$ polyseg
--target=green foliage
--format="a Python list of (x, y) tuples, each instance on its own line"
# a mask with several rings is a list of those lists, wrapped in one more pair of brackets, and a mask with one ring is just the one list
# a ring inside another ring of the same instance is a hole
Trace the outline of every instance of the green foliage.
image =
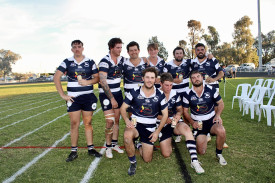
[(153, 37), (149, 39), (148, 44), (155, 43), (157, 43), (159, 48), (158, 56), (162, 58), (166, 61), (168, 57), (168, 52), (164, 46), (162, 42), (158, 41), (158, 40), (157, 36), (151, 36)]
[(3, 75), (4, 77), (10, 73), (12, 71), (11, 64), (15, 64), (17, 60), (21, 59), (21, 56), (20, 55), (13, 52), (9, 50), (7, 50), (1, 49), (0, 52), (0, 71)]
[[(262, 59), (263, 63), (264, 64), (271, 60), (273, 58), (275, 58), (275, 30), (269, 31), (266, 35), (262, 34), (262, 51), (263, 55)], [(254, 47), (258, 48), (258, 38), (257, 36), (254, 43)]]
[(193, 20), (189, 20), (187, 24), (188, 30), (189, 28), (189, 32), (188, 34), (190, 43), (189, 43), (191, 47), (192, 52), (191, 53), (191, 58), (193, 59), (195, 56), (195, 46), (201, 39), (201, 35), (202, 35), (204, 31), (201, 27), (201, 25), (200, 21)]
[(209, 34), (203, 34), (202, 38), (204, 39), (208, 46), (209, 50), (209, 52), (213, 53), (214, 52), (216, 51), (217, 45), (218, 45), (220, 40), (219, 38), (219, 34), (216, 29), (216, 28), (212, 26), (208, 26), (208, 30)]
[(250, 30), (249, 26), (253, 24), (253, 23), (248, 16), (244, 16), (234, 24), (234, 28), (233, 39), (234, 39), (233, 44), (237, 51), (237, 57), (235, 58), (235, 62), (237, 62), (239, 64), (243, 63), (254, 62), (256, 66), (257, 64), (257, 53), (255, 48), (253, 48), (254, 39)]
[(185, 56), (184, 54), (185, 59), (191, 58), (192, 56), (192, 54), (191, 49), (188, 48), (187, 43), (185, 40), (180, 40), (179, 42), (179, 46), (183, 48), (185, 51)]

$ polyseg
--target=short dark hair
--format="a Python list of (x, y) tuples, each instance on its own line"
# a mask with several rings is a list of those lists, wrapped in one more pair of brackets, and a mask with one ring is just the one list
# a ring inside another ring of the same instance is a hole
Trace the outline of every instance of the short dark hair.
[(145, 69), (142, 71), (142, 77), (144, 77), (147, 72), (153, 72), (154, 73), (156, 78), (157, 78), (158, 74), (157, 69), (156, 71), (155, 67), (149, 67)]
[(149, 45), (148, 43), (147, 50), (149, 51), (151, 49), (158, 50), (158, 44), (156, 43), (150, 43)]
[(73, 46), (75, 44), (81, 44), (83, 46), (84, 45), (82, 41), (78, 40), (75, 40), (71, 42), (71, 46)]
[(195, 70), (191, 72), (190, 74), (190, 78), (193, 76), (191, 75), (197, 74), (197, 73), (201, 75), (203, 77), (202, 73), (197, 70)]
[(109, 40), (108, 44), (109, 50), (110, 50), (115, 47), (116, 44), (123, 44), (122, 40), (119, 38), (113, 38)]
[(127, 50), (129, 53), (129, 48), (133, 46), (137, 46), (138, 50), (140, 50), (139, 45), (137, 42), (133, 41), (131, 41), (127, 46)]
[(173, 82), (173, 78), (171, 74), (169, 73), (162, 73), (161, 76), (160, 80), (162, 84), (163, 83), (166, 81), (168, 81)]
[(185, 55), (185, 52), (183, 48), (178, 46), (179, 47), (176, 47), (173, 51), (173, 55), (175, 56), (176, 49), (177, 50), (182, 50), (184, 55)]
[(196, 43), (195, 49), (198, 47), (204, 47), (205, 49), (205, 45), (202, 43), (198, 43), (197, 45)]

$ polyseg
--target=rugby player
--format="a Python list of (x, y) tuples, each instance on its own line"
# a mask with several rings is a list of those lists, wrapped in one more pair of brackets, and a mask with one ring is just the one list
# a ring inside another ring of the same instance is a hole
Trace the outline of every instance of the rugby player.
[[(73, 52), (73, 56), (64, 60), (58, 68), (54, 76), (54, 81), (57, 90), (62, 99), (66, 100), (67, 107), (67, 111), (69, 115), (71, 123), (71, 152), (66, 160), (68, 162), (72, 161), (78, 157), (77, 151), (78, 137), (78, 130), (79, 129), (81, 114), (85, 128), (85, 133), (89, 155), (97, 157), (103, 156), (94, 149), (93, 138), (93, 128), (91, 123), (92, 121), (93, 111), (96, 110), (97, 104), (97, 99), (93, 92), (93, 85), (99, 82), (98, 70), (94, 61), (88, 58), (82, 54), (84, 49), (83, 44), (80, 40), (74, 40), (71, 44), (71, 51)], [(67, 96), (63, 91), (60, 78), (66, 73), (68, 77), (67, 92)]]
[[(195, 171), (199, 174), (204, 173), (204, 169), (201, 166), (199, 161), (198, 161), (196, 149), (196, 143), (191, 130), (189, 126), (181, 120), (181, 118), (183, 111), (181, 98), (179, 94), (174, 90), (172, 89), (173, 83), (173, 78), (171, 74), (169, 73), (163, 73), (161, 76), (161, 86), (160, 91), (161, 89), (164, 93), (166, 98), (166, 101), (168, 101), (168, 118), (165, 125), (162, 129), (159, 135), (159, 139), (161, 152), (162, 154), (165, 158), (170, 156), (172, 152), (172, 147), (171, 138), (173, 133), (177, 135), (184, 135), (186, 141), (185, 141), (187, 148), (189, 151), (191, 158), (191, 167), (195, 169)], [(174, 119), (174, 128), (172, 128), (171, 124)], [(158, 118), (160, 120), (162, 119), (162, 115), (159, 115)]]
[(120, 86), (122, 74), (122, 65), (125, 59), (120, 55), (122, 48), (122, 40), (119, 38), (113, 38), (108, 42), (109, 52), (100, 62), (99, 65), (99, 75), (100, 79), (99, 92), (99, 97), (104, 114), (106, 122), (105, 134), (106, 142), (106, 158), (113, 158), (112, 149), (120, 153), (125, 153), (118, 145), (119, 127), (120, 111), (119, 110), (122, 104), (123, 100), (122, 92)]
[[(222, 155), (223, 145), (225, 141), (226, 137), (226, 133), (223, 124), (223, 122), (220, 116), (224, 108), (224, 104), (222, 99), (217, 90), (210, 85), (206, 85), (203, 81), (203, 75), (198, 71), (192, 71), (190, 77), (192, 85), (192, 89), (190, 89), (183, 93), (182, 97), (184, 110), (184, 116), (189, 122), (193, 127), (194, 129), (199, 129), (193, 132), (196, 138), (197, 152), (202, 155), (206, 153), (207, 145), (207, 134), (216, 135), (216, 156), (218, 160), (221, 165), (226, 165), (227, 163)], [(200, 127), (198, 121), (202, 121), (202, 126), (200, 130), (199, 127)], [(215, 110), (215, 104), (217, 104), (217, 110)], [(189, 113), (189, 109), (190, 107), (191, 115)]]
[[(124, 143), (127, 154), (131, 165), (128, 170), (128, 175), (134, 175), (136, 171), (137, 164), (135, 154), (135, 148), (133, 140), (139, 137), (142, 144), (142, 146), (139, 150), (141, 156), (145, 162), (151, 162), (153, 155), (153, 145), (155, 141), (156, 141), (161, 130), (167, 120), (168, 114), (168, 110), (166, 101), (165, 96), (160, 90), (156, 89), (154, 85), (157, 76), (157, 72), (155, 68), (151, 67), (146, 69), (142, 71), (142, 80), (144, 81), (144, 85), (138, 88), (133, 89), (125, 95), (125, 100), (121, 107), (120, 111), (123, 118), (126, 124), (124, 135)], [(133, 122), (135, 118), (137, 122), (136, 127), (135, 127), (127, 115), (126, 109), (131, 106), (134, 112), (131, 117)], [(162, 119), (158, 128), (156, 130), (156, 122), (159, 112), (162, 112)]]

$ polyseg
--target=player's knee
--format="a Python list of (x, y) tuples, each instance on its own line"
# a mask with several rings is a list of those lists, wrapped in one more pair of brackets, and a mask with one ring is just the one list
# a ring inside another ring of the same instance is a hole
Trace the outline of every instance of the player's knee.
[(79, 122), (75, 120), (74, 120), (72, 121), (71, 122), (71, 129), (74, 129), (79, 127)]
[(171, 153), (170, 151), (165, 151), (167, 152), (162, 152), (162, 156), (165, 158), (166, 158), (170, 157)]
[(92, 131), (93, 129), (91, 122), (87, 123), (84, 124), (85, 130), (87, 130)]
[(125, 131), (124, 134), (124, 143), (125, 143), (129, 144), (132, 140), (133, 142), (133, 137), (132, 133), (128, 132), (130, 131)]
[(110, 128), (114, 125), (114, 121), (109, 119), (106, 119), (106, 127), (108, 128)]
[(217, 129), (217, 135), (220, 137), (225, 137), (226, 135), (226, 134), (225, 130), (223, 126), (219, 126)]
[(197, 148), (197, 153), (201, 155), (204, 155), (206, 152), (207, 151), (203, 148)]
[(152, 161), (152, 157), (143, 157), (144, 162), (148, 163)]

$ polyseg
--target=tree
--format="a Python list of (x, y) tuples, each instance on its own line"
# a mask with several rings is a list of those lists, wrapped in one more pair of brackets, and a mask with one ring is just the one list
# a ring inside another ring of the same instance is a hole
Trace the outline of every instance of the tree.
[[(264, 64), (271, 60), (273, 58), (275, 58), (275, 30), (269, 31), (266, 35), (262, 34), (262, 51), (263, 55), (262, 59), (263, 63)], [(254, 47), (258, 48), (258, 37), (256, 37), (254, 45)]]
[(234, 63), (234, 55), (236, 55), (236, 51), (232, 46), (230, 43), (225, 42), (220, 46), (218, 46), (216, 52), (215, 51), (215, 56), (220, 62), (221, 63), (222, 61), (223, 65), (235, 64)]
[(219, 38), (219, 34), (216, 29), (216, 28), (212, 26), (208, 26), (208, 30), (209, 34), (206, 34), (202, 35), (202, 37), (205, 41), (206, 42), (208, 47), (209, 47), (209, 51), (212, 53), (216, 51), (217, 45), (218, 45), (220, 40)]
[(191, 31), (188, 34), (191, 47), (192, 52), (191, 53), (191, 58), (193, 59), (195, 54), (195, 50), (194, 48), (197, 43), (201, 40), (201, 33), (202, 35), (204, 31), (201, 27), (201, 25), (200, 21), (193, 20), (189, 20), (187, 24), (188, 28)]
[(184, 40), (180, 40), (179, 42), (179, 46), (183, 48), (185, 51), (185, 58), (191, 58), (192, 52), (191, 54), (191, 50), (187, 47), (187, 42)]
[(248, 16), (244, 16), (234, 24), (234, 28), (233, 39), (234, 39), (233, 44), (234, 46), (237, 50), (238, 56), (238, 60), (236, 60), (239, 64), (249, 62), (254, 62), (256, 66), (258, 64), (257, 59), (257, 53), (255, 48), (253, 48), (254, 39), (251, 33), (249, 26), (253, 24), (253, 23)]
[(13, 52), (9, 50), (7, 50), (1, 49), (0, 52), (0, 71), (3, 75), (4, 78), (12, 71), (11, 64), (15, 64), (17, 60), (21, 59), (21, 56), (20, 55)]
[(168, 53), (162, 42), (159, 42), (157, 36), (153, 36), (151, 37), (153, 38), (149, 39), (148, 44), (155, 43), (157, 43), (159, 48), (158, 56), (162, 58), (166, 61), (168, 57)]

